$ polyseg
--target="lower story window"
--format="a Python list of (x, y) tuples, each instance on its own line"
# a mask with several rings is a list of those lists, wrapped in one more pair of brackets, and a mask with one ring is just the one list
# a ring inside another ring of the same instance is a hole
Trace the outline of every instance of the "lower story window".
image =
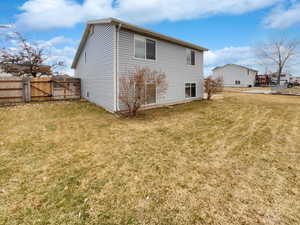
[(149, 81), (144, 84), (138, 85), (139, 84), (135, 84), (135, 93), (136, 97), (143, 99), (145, 105), (147, 105), (156, 104), (157, 92), (156, 88), (156, 84), (155, 81)]
[(240, 81), (238, 80), (236, 80), (235, 83), (236, 85), (240, 85)]
[(185, 83), (185, 97), (188, 98), (196, 97), (196, 83)]
[(146, 87), (145, 94), (146, 94), (145, 99), (145, 103), (148, 104), (155, 104), (156, 102), (156, 86), (155, 82), (148, 82), (150, 83), (146, 83)]

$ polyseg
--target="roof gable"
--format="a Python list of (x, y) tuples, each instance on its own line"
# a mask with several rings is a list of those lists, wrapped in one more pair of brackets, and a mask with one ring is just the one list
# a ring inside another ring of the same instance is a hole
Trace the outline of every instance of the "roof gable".
[(74, 58), (71, 68), (75, 68), (79, 59), (81, 52), (84, 47), (87, 40), (90, 32), (90, 28), (92, 25), (103, 24), (110, 24), (121, 25), (121, 27), (140, 34), (149, 36), (166, 41), (179, 45), (196, 50), (201, 51), (208, 51), (208, 49), (198, 45), (184, 41), (168, 36), (149, 30), (143, 28), (135, 25), (130, 24), (126, 22), (113, 18), (107, 18), (105, 19), (96, 20), (90, 21), (88, 22), (85, 28), (85, 30)]
[(230, 66), (242, 68), (250, 70), (255, 72), (259, 72), (257, 70), (250, 68), (249, 68), (245, 66), (234, 64), (225, 64), (227, 65), (216, 67), (214, 68), (213, 71), (219, 69), (224, 68)]

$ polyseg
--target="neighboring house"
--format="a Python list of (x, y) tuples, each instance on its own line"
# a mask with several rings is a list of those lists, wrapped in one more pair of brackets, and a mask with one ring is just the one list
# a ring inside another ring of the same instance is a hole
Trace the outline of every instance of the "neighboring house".
[(214, 68), (212, 77), (214, 78), (218, 78), (219, 77), (223, 78), (224, 86), (227, 87), (253, 87), (255, 84), (256, 76), (258, 72), (256, 70), (242, 66), (234, 64), (228, 64), (223, 66)]
[(88, 22), (78, 49), (75, 56), (72, 66), (75, 70), (75, 76), (81, 78), (82, 90), (82, 97), (112, 112), (126, 109), (119, 99), (119, 77), (125, 76), (139, 68), (145, 67), (165, 73), (168, 88), (164, 96), (156, 96), (156, 92), (148, 91), (154, 95), (149, 97), (152, 101), (147, 103), (150, 105), (156, 105), (173, 104), (203, 98), (203, 52), (208, 50), (207, 49), (197, 45), (183, 41), (158, 33), (112, 18), (107, 18)]

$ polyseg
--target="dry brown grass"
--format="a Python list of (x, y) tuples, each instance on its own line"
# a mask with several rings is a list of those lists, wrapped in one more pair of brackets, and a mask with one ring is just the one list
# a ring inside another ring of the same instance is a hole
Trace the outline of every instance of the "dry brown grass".
[(296, 95), (300, 95), (300, 87), (296, 87), (292, 88), (288, 88), (281, 91), (281, 93), (286, 94)]
[(270, 91), (271, 89), (271, 87), (255, 87), (247, 88), (231, 87), (224, 87), (224, 91), (227, 92), (238, 92), (251, 91), (255, 90), (266, 91)]
[(29, 104), (12, 107), (0, 108), (0, 224), (149, 224), (164, 225), (203, 224), (242, 225), (240, 224), (291, 225), (300, 224), (300, 97), (226, 93), (225, 98), (212, 101), (199, 101), (168, 108), (145, 111), (143, 115), (135, 119), (127, 119), (117, 118), (92, 104), (83, 102)]

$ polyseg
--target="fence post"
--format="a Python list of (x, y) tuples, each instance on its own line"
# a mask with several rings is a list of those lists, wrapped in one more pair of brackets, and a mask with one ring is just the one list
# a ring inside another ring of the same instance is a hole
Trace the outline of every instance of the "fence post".
[(51, 96), (51, 100), (54, 100), (55, 99), (54, 94), (54, 87), (53, 78), (52, 76), (50, 82)]
[(30, 80), (31, 82), (30, 78), (23, 78), (22, 82), (23, 86), (23, 101), (26, 102), (30, 102), (31, 100), (31, 84)]

